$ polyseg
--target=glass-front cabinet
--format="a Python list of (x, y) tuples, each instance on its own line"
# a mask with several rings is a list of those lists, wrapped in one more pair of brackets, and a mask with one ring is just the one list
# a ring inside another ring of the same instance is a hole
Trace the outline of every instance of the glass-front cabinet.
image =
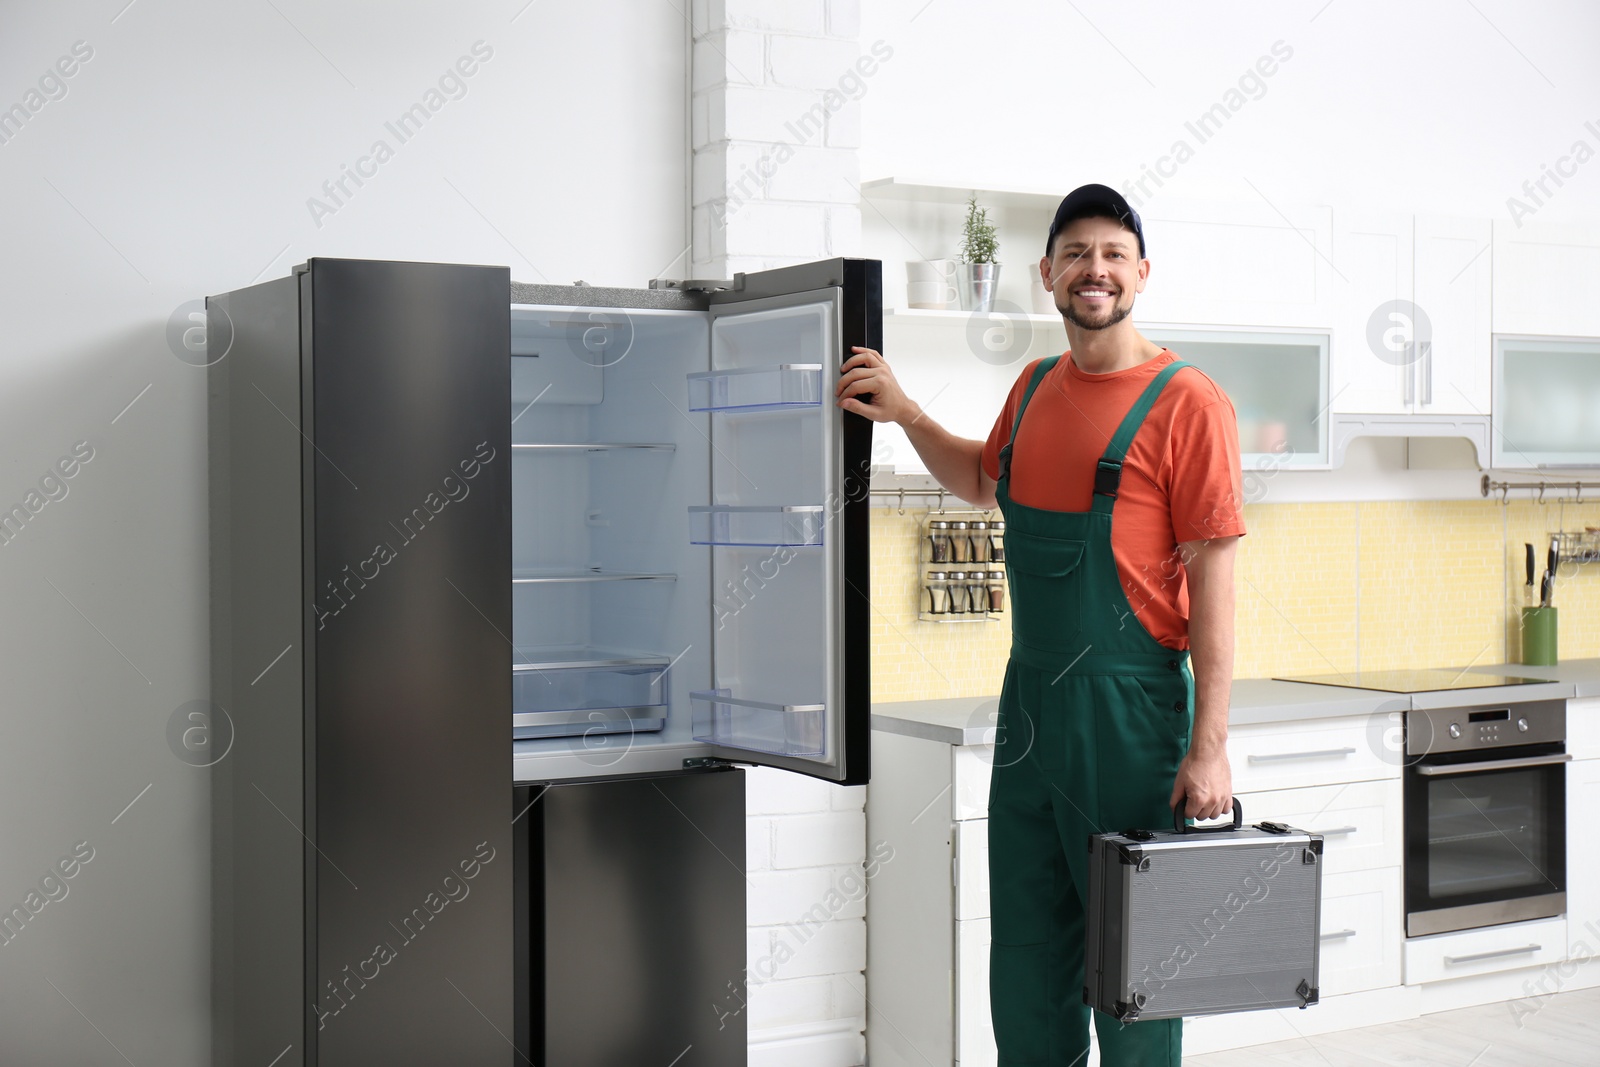
[(1498, 468), (1600, 467), (1600, 339), (1566, 339), (1526, 336), (1497, 336), (1493, 354), (1492, 463)]
[(1235, 407), (1243, 466), (1248, 470), (1281, 467), (1316, 469), (1329, 466), (1328, 402), (1329, 336), (1326, 332), (1149, 326), (1140, 326), (1146, 337), (1168, 348), (1209, 376), (1225, 391)]

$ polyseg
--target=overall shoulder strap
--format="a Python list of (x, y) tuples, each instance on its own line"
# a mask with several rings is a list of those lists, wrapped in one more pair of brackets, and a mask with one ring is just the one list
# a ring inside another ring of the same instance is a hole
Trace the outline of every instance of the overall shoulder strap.
[(1134, 437), (1162, 390), (1176, 372), (1190, 365), (1181, 360), (1177, 360), (1161, 370), (1142, 392), (1122, 421), (1098, 463), (1095, 474), (1094, 507), (1102, 510), (1102, 499), (1107, 507), (1116, 496), (1120, 478), (1123, 461)]
[(1012, 422), (1010, 436), (1006, 445), (1002, 447), (999, 456), (1000, 480), (1008, 479), (1011, 456), (1016, 436), (1025, 411), (1034, 393), (1043, 379), (1059, 362), (1060, 356), (1051, 356), (1040, 361), (1035, 370), (1019, 404)]

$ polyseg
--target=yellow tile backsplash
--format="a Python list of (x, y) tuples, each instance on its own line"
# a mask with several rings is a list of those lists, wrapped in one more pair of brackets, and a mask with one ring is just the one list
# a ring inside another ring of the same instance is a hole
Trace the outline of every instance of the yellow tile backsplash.
[[(1556, 501), (1541, 504), (1528, 499), (1469, 501), (1259, 504), (1245, 506), (1247, 529), (1237, 554), (1235, 677), (1513, 662), (1521, 655), (1518, 622), (1523, 593), (1523, 543), (1533, 542), (1541, 575), (1551, 532), (1600, 525), (1600, 502)], [(872, 511), (873, 700), (885, 701), (996, 694), (1000, 689), (1009, 643), (1007, 622), (944, 624), (918, 621), (920, 511), (885, 508)], [(1558, 574), (1554, 602), (1559, 609), (1559, 647), (1562, 660), (1600, 656), (1600, 563), (1564, 564)]]

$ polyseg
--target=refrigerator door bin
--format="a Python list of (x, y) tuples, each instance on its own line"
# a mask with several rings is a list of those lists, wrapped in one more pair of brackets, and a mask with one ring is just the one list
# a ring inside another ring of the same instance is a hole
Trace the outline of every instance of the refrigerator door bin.
[(657, 730), (663, 726), (667, 710), (669, 660), (665, 657), (628, 655), (594, 649), (519, 649), (513, 669), (513, 737), (567, 736), (594, 731)]
[(767, 367), (756, 367), (692, 374), (688, 376), (689, 406), (691, 411), (730, 412), (775, 410), (820, 406), (822, 390), (822, 366), (814, 364), (784, 364)]
[(689, 511), (691, 543), (699, 545), (753, 547), (817, 547), (824, 543), (823, 509), (821, 505), (791, 506), (690, 506)]
[(729, 689), (691, 692), (694, 711), (695, 740), (777, 755), (814, 757), (825, 755), (825, 704), (781, 704), (734, 698)]

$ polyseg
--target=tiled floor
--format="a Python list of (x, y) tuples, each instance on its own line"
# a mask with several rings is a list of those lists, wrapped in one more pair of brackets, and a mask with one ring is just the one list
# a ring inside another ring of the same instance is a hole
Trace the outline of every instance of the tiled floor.
[(1495, 1004), (1428, 1015), (1418, 1019), (1223, 1052), (1184, 1058), (1185, 1067), (1454, 1067), (1600, 1067), (1600, 991), (1599, 987), (1535, 999)]

